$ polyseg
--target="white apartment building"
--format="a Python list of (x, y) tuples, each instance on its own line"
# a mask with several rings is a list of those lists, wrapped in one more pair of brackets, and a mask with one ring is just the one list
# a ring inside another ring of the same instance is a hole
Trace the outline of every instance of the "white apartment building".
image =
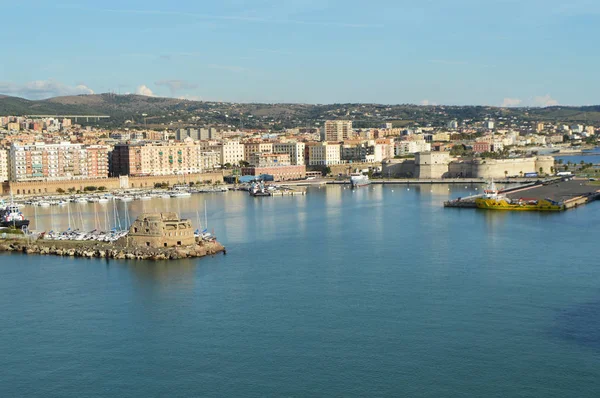
[(239, 164), (239, 161), (244, 160), (244, 144), (242, 144), (238, 141), (224, 141), (221, 147), (221, 164), (223, 165), (228, 164), (235, 165)]
[(203, 171), (209, 171), (219, 167), (221, 163), (221, 156), (220, 152), (212, 151), (202, 151), (201, 154), (202, 167)]
[(317, 145), (309, 145), (309, 165), (323, 165), (325, 166), (341, 164), (340, 144), (330, 144), (325, 142)]
[(8, 159), (9, 159), (8, 155), (9, 153), (7, 149), (2, 148), (1, 150), (0, 148), (0, 182), (8, 181), (9, 179), (9, 163)]
[(346, 120), (327, 120), (324, 125), (322, 137), (323, 141), (342, 142), (341, 141), (351, 138), (353, 135), (352, 125), (352, 121)]
[(272, 148), (272, 152), (278, 154), (288, 154), (290, 157), (290, 161), (292, 165), (305, 165), (305, 143), (299, 142), (290, 142), (288, 143), (274, 143)]
[(423, 140), (417, 140), (413, 141), (399, 141), (395, 142), (394, 149), (394, 156), (402, 156), (422, 152), (427, 152), (431, 151), (431, 144)]

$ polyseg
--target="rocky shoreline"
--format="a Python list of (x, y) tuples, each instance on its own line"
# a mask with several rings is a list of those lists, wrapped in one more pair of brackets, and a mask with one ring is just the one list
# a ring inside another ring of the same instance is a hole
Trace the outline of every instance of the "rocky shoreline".
[(13, 252), (18, 253), (75, 257), (90, 258), (101, 258), (123, 260), (150, 260), (154, 261), (183, 259), (188, 258), (196, 258), (222, 253), (226, 254), (226, 247), (215, 241), (198, 243), (193, 245), (164, 248), (151, 248), (123, 245), (118, 242), (111, 244), (95, 242), (61, 241), (46, 241), (42, 239), (31, 242), (23, 239), (1, 239), (0, 244), (0, 252)]

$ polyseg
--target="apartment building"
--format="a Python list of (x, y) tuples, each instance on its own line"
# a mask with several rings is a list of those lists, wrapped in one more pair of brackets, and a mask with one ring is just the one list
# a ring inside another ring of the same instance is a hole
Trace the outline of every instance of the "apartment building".
[(339, 144), (331, 144), (325, 142), (314, 145), (308, 146), (309, 150), (309, 165), (313, 166), (316, 165), (323, 165), (325, 166), (341, 164), (342, 163), (341, 159), (340, 146)]
[(0, 182), (8, 181), (9, 179), (9, 154), (8, 150), (4, 148), (0, 148)]
[(274, 143), (272, 152), (278, 154), (288, 154), (290, 158), (290, 163), (293, 165), (305, 165), (305, 143), (299, 142), (288, 142), (286, 143)]
[(394, 156), (402, 156), (422, 152), (427, 152), (431, 151), (431, 144), (422, 139), (417, 141), (401, 141), (395, 142), (394, 149)]
[(169, 142), (165, 143), (116, 145), (112, 153), (111, 171), (111, 175), (116, 176), (124, 175), (137, 176), (149, 176), (172, 175), (194, 173), (202, 172), (203, 168), (202, 153), (203, 151), (200, 145), (195, 144), (191, 142)]
[(352, 125), (352, 121), (346, 120), (329, 120), (325, 122), (323, 129), (322, 140), (325, 141), (340, 142), (344, 140), (352, 138), (353, 134)]
[(250, 162), (253, 155), (257, 153), (273, 153), (273, 143), (269, 142), (247, 142), (242, 145), (244, 145), (244, 161)]
[(29, 145), (12, 144), (9, 153), (9, 180), (14, 181), (51, 180), (61, 180), (91, 178), (108, 178), (108, 147), (100, 145), (89, 146), (65, 142), (55, 144), (36, 143)]
[(254, 153), (250, 158), (249, 162), (252, 166), (260, 168), (265, 167), (286, 166), (290, 166), (290, 158), (288, 154), (275, 154), (267, 152), (265, 153)]
[(235, 165), (239, 164), (239, 160), (244, 160), (244, 145), (238, 141), (224, 141), (221, 147), (221, 159), (222, 165), (228, 164)]

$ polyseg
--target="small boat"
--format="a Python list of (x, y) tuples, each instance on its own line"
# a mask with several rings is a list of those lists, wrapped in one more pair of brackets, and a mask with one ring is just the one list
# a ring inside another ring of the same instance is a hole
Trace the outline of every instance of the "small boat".
[(184, 197), (190, 197), (191, 195), (191, 193), (184, 191), (175, 191), (170, 193), (170, 196), (175, 198)]
[(134, 200), (135, 199), (131, 196), (130, 196), (124, 195), (126, 196), (121, 196), (117, 197), (117, 199), (123, 202), (129, 202)]

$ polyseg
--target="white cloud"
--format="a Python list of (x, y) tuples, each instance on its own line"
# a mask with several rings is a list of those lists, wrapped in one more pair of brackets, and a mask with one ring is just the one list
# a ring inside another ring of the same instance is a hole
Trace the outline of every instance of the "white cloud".
[(39, 80), (27, 82), (23, 84), (18, 84), (7, 82), (0, 82), (0, 93), (4, 94), (32, 99), (41, 99), (59, 96), (65, 96), (85, 94), (94, 94), (93, 90), (84, 84), (79, 84), (72, 86), (51, 79), (49, 80)]
[(154, 96), (154, 94), (152, 90), (145, 85), (141, 85), (139, 86), (138, 86), (135, 93), (139, 95), (148, 96)]
[(183, 96), (179, 96), (178, 99), (189, 100), (196, 101), (200, 101), (203, 99), (199, 96), (193, 95), (181, 95)]
[(430, 105), (430, 101), (427, 99), (425, 99), (421, 101), (420, 104), (425, 106)]
[(533, 101), (533, 104), (536, 106), (546, 107), (549, 106), (555, 106), (559, 104), (557, 100), (553, 99), (549, 94), (544, 95), (546, 96), (536, 96)]
[(183, 80), (162, 80), (154, 83), (159, 86), (164, 86), (168, 87), (171, 94), (173, 97), (179, 90), (186, 90), (193, 89), (197, 88), (197, 84)]
[(504, 98), (504, 99), (501, 106), (504, 107), (514, 107), (519, 106), (522, 102), (522, 100), (517, 98)]

